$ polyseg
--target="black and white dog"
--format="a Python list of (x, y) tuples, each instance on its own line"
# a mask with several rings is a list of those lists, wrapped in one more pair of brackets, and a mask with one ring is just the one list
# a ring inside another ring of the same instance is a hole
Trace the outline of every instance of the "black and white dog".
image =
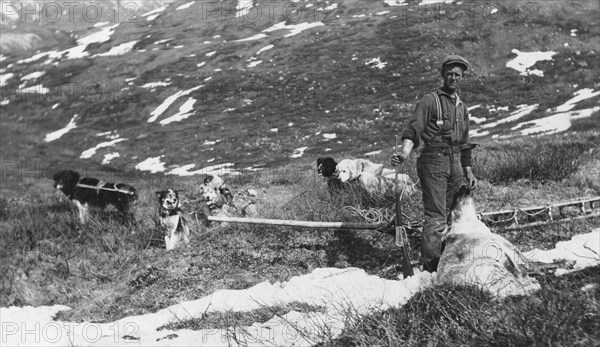
[(64, 170), (55, 174), (53, 179), (55, 188), (60, 190), (77, 206), (80, 223), (85, 223), (87, 219), (89, 206), (98, 207), (103, 209), (112, 204), (123, 216), (123, 222), (135, 222), (132, 206), (138, 197), (136, 189), (130, 185), (121, 183), (107, 183), (94, 178), (85, 177), (81, 178), (79, 173), (71, 170)]
[(167, 250), (171, 250), (181, 245), (182, 242), (188, 245), (189, 241), (190, 229), (186, 220), (180, 207), (180, 200), (178, 194), (178, 192), (172, 189), (168, 189), (160, 191), (155, 191), (158, 196), (159, 208), (158, 212), (159, 216), (159, 225), (164, 233), (165, 245)]
[(336, 171), (337, 163), (333, 158), (329, 157), (318, 157), (317, 160), (317, 170), (318, 174), (322, 176), (327, 182), (328, 188), (331, 194), (343, 188), (343, 184), (337, 175)]

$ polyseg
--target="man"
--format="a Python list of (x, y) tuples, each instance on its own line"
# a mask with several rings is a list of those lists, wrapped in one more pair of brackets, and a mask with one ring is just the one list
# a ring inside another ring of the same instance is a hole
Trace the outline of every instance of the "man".
[(441, 68), (443, 86), (434, 92), (426, 95), (420, 99), (416, 106), (413, 119), (402, 135), (402, 148), (400, 153), (395, 153), (392, 157), (392, 165), (396, 166), (407, 160), (413, 148), (423, 143), (423, 148), (417, 162), (417, 169), (422, 188), (425, 220), (422, 235), (422, 258), (425, 270), (435, 271), (441, 254), (441, 235), (447, 225), (447, 215), (455, 194), (459, 191), (464, 176), (469, 186), (474, 187), (477, 181), (472, 171), (471, 151), (474, 145), (469, 144), (469, 114), (466, 106), (458, 96), (457, 91), (466, 71), (469, 67), (469, 62), (461, 56), (449, 55), (442, 61)]

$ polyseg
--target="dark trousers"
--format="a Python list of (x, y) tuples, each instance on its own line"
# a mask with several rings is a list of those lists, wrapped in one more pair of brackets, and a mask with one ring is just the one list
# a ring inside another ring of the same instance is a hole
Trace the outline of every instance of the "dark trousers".
[(422, 237), (421, 255), (426, 268), (433, 266), (434, 270), (437, 266), (437, 262), (441, 254), (441, 236), (447, 225), (447, 214), (452, 202), (454, 196), (460, 189), (463, 177), (463, 174), (460, 162), (460, 153), (453, 153), (445, 155), (441, 153), (422, 153), (417, 162), (417, 166), (418, 176), (421, 182), (425, 221), (423, 226)]

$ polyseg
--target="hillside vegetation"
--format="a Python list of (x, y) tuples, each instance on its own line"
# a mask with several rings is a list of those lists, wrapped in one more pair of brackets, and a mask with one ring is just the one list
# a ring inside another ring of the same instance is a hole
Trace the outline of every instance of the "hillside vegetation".
[[(481, 140), (520, 132), (511, 130), (518, 123), (551, 115), (550, 108), (562, 105), (581, 89), (598, 89), (599, 7), (595, 0), (582, 0), (566, 3), (554, 1), (490, 3), (472, 0), (427, 6), (389, 6), (383, 1), (346, 1), (337, 4), (319, 1), (279, 3), (270, 16), (264, 5), (242, 17), (235, 17), (236, 1), (227, 0), (214, 10), (199, 1), (184, 10), (176, 10), (186, 2), (175, 2), (154, 16), (141, 16), (142, 10), (131, 20), (111, 20), (103, 27), (71, 28), (73, 38), (61, 41), (54, 51), (72, 47), (76, 40), (103, 29), (112, 33), (107, 41), (89, 44), (86, 49), (88, 56), (78, 59), (61, 58), (43, 65), (47, 58), (18, 63), (34, 54), (31, 50), (9, 54), (0, 62), (1, 74), (14, 74), (3, 86), (2, 124), (0, 142), (5, 161), (16, 162), (26, 167), (58, 165), (73, 161), (105, 170), (129, 171), (149, 157), (164, 163), (164, 172), (193, 163), (196, 170), (209, 165), (232, 163), (240, 170), (250, 166), (267, 167), (294, 162), (294, 151), (305, 146), (304, 156), (313, 158), (326, 153), (358, 156), (392, 146), (394, 135), (405, 126), (416, 99), (437, 86), (439, 62), (449, 52), (461, 53), (473, 63), (461, 91), (469, 106), (480, 106), (471, 111), (473, 117), (485, 118), (484, 126), (506, 117), (523, 105), (540, 105), (524, 118), (492, 127)], [(529, 69), (543, 70), (543, 75), (524, 75), (505, 65), (516, 56), (513, 49), (523, 52), (556, 52), (551, 61), (540, 61)], [(44, 142), (44, 135), (64, 127), (75, 117), (76, 127), (55, 141)], [(161, 103), (177, 93), (184, 93), (153, 122), (148, 122)], [(176, 114), (185, 114), (191, 99), (195, 100), (188, 118), (163, 125), (159, 123)], [(24, 88), (39, 86), (50, 89), (47, 94), (16, 93), (22, 83)], [(134, 46), (122, 55), (98, 56), (128, 42)], [(573, 104), (577, 111), (598, 105), (598, 96)], [(90, 157), (81, 155), (87, 150), (115, 138), (124, 140), (98, 149)], [(44, 72), (38, 79), (19, 80), (32, 72)], [(104, 155), (116, 153), (120, 155), (102, 166)], [(152, 87), (147, 83), (163, 83)]]

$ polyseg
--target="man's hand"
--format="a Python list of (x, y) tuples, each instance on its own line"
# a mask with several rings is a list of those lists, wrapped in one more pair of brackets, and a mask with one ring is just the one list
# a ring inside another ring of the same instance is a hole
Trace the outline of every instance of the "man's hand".
[(408, 157), (403, 154), (405, 153), (398, 153), (400, 154), (396, 154), (392, 155), (391, 160), (391, 165), (394, 167), (401, 164), (405, 162), (407, 158)]
[(468, 186), (472, 189), (474, 189), (477, 183), (477, 180), (475, 176), (472, 171), (472, 168), (469, 166), (463, 168), (465, 178), (466, 178)]
[(391, 165), (394, 167), (405, 162), (409, 156), (414, 145), (413, 141), (409, 139), (404, 139), (400, 153), (394, 153), (392, 156), (391, 161)]

